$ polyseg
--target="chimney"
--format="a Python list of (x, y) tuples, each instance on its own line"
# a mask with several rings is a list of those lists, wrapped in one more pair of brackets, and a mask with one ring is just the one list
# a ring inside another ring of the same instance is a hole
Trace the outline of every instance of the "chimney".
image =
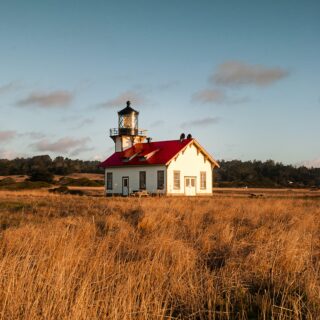
[(149, 143), (150, 143), (152, 139), (151, 137), (147, 137), (146, 139), (148, 144)]
[(190, 133), (187, 135), (187, 139), (192, 139), (192, 135)]
[(185, 138), (185, 134), (183, 133), (181, 133), (180, 138), (180, 142), (182, 142)]

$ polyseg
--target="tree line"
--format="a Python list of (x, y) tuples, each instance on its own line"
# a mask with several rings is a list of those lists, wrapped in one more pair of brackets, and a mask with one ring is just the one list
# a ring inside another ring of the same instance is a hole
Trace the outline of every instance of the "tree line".
[(238, 160), (226, 161), (223, 160), (219, 162), (220, 168), (214, 170), (214, 182), (216, 186), (225, 187), (272, 187), (270, 188), (283, 187), (297, 188), (302, 187), (320, 187), (320, 168), (308, 168), (304, 166), (297, 167), (290, 165), (286, 165), (272, 160), (268, 160), (264, 162), (255, 160), (253, 161), (242, 161)]
[(39, 172), (48, 172), (52, 174), (59, 175), (67, 175), (73, 173), (103, 173), (102, 169), (98, 167), (99, 161), (92, 161), (74, 160), (60, 156), (53, 159), (48, 155), (42, 155), (29, 158), (18, 158), (11, 160), (4, 159), (0, 159), (0, 175), (31, 175), (38, 171)]
[[(287, 165), (269, 160), (264, 162), (260, 161), (247, 161), (233, 160), (229, 161), (219, 160), (220, 168), (214, 170), (214, 175), (213, 180), (215, 186), (226, 187), (300, 187), (320, 187), (320, 168), (295, 167), (291, 165)], [(29, 158), (17, 158), (12, 160), (0, 159), (0, 175), (29, 175), (35, 180), (47, 175), (67, 175), (73, 173), (103, 173), (103, 169), (98, 167), (100, 161), (92, 161), (74, 160), (60, 156), (52, 159), (47, 155), (42, 155)]]

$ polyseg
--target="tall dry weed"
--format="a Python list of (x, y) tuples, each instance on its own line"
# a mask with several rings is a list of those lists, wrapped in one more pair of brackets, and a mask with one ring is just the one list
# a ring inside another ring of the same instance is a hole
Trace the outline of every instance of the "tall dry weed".
[(2, 229), (0, 235), (0, 319), (317, 319), (320, 313), (320, 204), (314, 200), (284, 199), (280, 200), (268, 199), (196, 198), (105, 199), (39, 194), (34, 193), (29, 196), (12, 193), (0, 197), (0, 216)]

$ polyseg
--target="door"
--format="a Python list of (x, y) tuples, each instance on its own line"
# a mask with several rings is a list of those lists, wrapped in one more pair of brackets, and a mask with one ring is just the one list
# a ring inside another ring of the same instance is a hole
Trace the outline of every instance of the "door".
[(185, 177), (185, 195), (189, 196), (193, 196), (196, 195), (196, 178), (194, 177)]
[(122, 195), (124, 196), (128, 196), (129, 194), (129, 177), (122, 177)]

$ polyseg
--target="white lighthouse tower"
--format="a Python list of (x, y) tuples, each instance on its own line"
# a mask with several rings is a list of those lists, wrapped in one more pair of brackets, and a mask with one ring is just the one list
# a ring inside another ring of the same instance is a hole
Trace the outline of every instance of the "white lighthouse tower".
[(138, 122), (139, 112), (133, 109), (130, 105), (130, 101), (127, 101), (127, 106), (123, 109), (118, 112), (118, 128), (114, 128), (110, 129), (110, 136), (115, 143), (115, 152), (120, 152), (125, 150), (131, 147), (135, 144), (144, 142), (146, 138), (146, 130), (141, 130), (138, 126)]

